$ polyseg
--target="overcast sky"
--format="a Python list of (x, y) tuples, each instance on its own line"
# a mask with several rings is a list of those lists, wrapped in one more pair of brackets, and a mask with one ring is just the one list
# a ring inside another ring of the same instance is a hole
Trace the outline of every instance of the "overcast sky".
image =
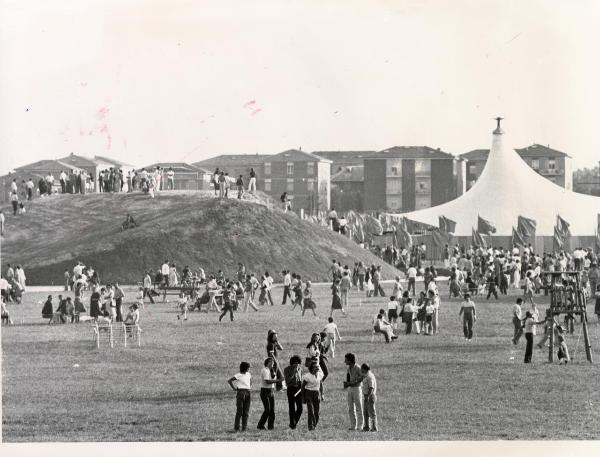
[(289, 148), (312, 150), (382, 149), (395, 145), (426, 145), (456, 154), (490, 146), (495, 115), (503, 115), (514, 148), (538, 142), (569, 153), (576, 167), (596, 165), (600, 157), (599, 113), (600, 1), (459, 1), (351, 1), (297, 1), (55, 0), (0, 0), (0, 173), (37, 160), (60, 157), (70, 153), (108, 156), (140, 166), (167, 159), (193, 162), (219, 154), (242, 153), (276, 153)]

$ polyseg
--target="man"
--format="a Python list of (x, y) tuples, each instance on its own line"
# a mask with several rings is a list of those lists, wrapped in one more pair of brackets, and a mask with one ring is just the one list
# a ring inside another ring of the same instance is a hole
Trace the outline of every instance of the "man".
[[(256, 311), (259, 311), (255, 304), (253, 300), (254, 291), (255, 283), (257, 288), (258, 286), (256, 281), (253, 276), (247, 275), (244, 284), (244, 312), (247, 312), (249, 305)], [(254, 278), (255, 282), (252, 281)]]
[(224, 198), (225, 196), (226, 182), (225, 173), (221, 172), (218, 178), (219, 192), (219, 198)]
[(334, 225), (337, 224), (337, 220), (338, 218), (337, 213), (333, 207), (332, 207), (329, 213), (328, 212), (328, 217), (330, 224), (330, 228), (333, 228)]
[(244, 187), (243, 176), (241, 175), (240, 174), (236, 181), (236, 184), (238, 191), (237, 199), (242, 199)]
[(165, 286), (169, 286), (169, 277), (170, 269), (169, 265), (168, 260), (165, 260), (163, 264), (161, 266), (161, 273), (163, 280)]
[(346, 380), (343, 384), (343, 387), (347, 390), (348, 409), (350, 422), (350, 426), (349, 430), (363, 429), (363, 423), (359, 424), (357, 421), (363, 422), (362, 403), (362, 393), (361, 384), (363, 379), (360, 367), (356, 363), (355, 356), (352, 352), (345, 355), (345, 363), (348, 367), (347, 371)]
[(361, 374), (363, 378), (362, 384), (364, 396), (363, 405), (364, 403), (363, 412), (363, 421), (364, 425), (362, 429), (364, 431), (378, 432), (378, 427), (375, 403), (376, 403), (376, 398), (377, 384), (376, 379), (368, 364), (365, 363), (361, 365)]
[(412, 289), (412, 296), (414, 297), (416, 293), (416, 285), (417, 271), (415, 267), (411, 264), (406, 273), (408, 280), (408, 287), (407, 289), (409, 293), (410, 293)]
[(248, 187), (248, 191), (252, 193), (254, 193), (256, 190), (256, 174), (253, 168), (251, 168), (249, 174), (250, 178)]
[(152, 280), (148, 271), (147, 270), (144, 278), (143, 281), (143, 297), (144, 299), (147, 295), (149, 298), (151, 303), (153, 304), (155, 303), (151, 292), (152, 284)]
[(167, 190), (174, 190), (174, 174), (175, 174), (172, 167), (169, 167), (169, 168), (166, 174), (167, 176)]
[(518, 342), (523, 332), (522, 325), (522, 312), (521, 308), (522, 300), (521, 298), (517, 298), (515, 305), (513, 307), (512, 317), (512, 321), (514, 326), (514, 335), (512, 339), (513, 344), (516, 345)]
[(321, 382), (324, 375), (321, 370), (318, 362), (313, 362), (309, 368), (309, 372), (303, 375), (302, 384), (304, 389), (306, 404), (307, 402), (308, 422), (308, 430), (311, 431), (317, 427), (319, 419), (320, 405), (321, 396), (320, 393)]
[(27, 194), (27, 201), (32, 200), (33, 196), (33, 192), (34, 184), (31, 178), (30, 177), (26, 184)]
[(60, 183), (61, 187), (61, 193), (66, 193), (67, 176), (63, 169), (59, 176)]
[(379, 292), (381, 297), (385, 297), (385, 293), (381, 285), (381, 266), (377, 266), (372, 279), (374, 288), (374, 296), (377, 297)]
[(302, 403), (303, 401), (301, 389), (302, 379), (301, 358), (297, 355), (295, 355), (290, 358), (290, 365), (284, 369), (284, 377), (287, 387), (287, 393), (290, 423), (289, 424), (290, 429), (295, 429), (302, 414)]
[(293, 302), (290, 291), (291, 283), (291, 276), (289, 271), (287, 270), (283, 270), (282, 272), (284, 289), (283, 292), (282, 305), (285, 305), (286, 303), (287, 298), (290, 298)]
[(274, 306), (274, 302), (272, 296), (271, 291), (273, 283), (273, 278), (270, 276), (268, 271), (266, 271), (264, 275), (265, 279), (263, 283), (266, 287), (266, 295), (269, 302), (271, 306)]
[(446, 269), (447, 268), (449, 267), (450, 251), (449, 246), (450, 245), (446, 244), (443, 250), (444, 265)]
[(463, 326), (463, 330), (464, 336), (466, 340), (471, 341), (473, 334), (473, 326), (476, 319), (476, 313), (475, 306), (474, 302), (470, 298), (470, 294), (464, 294), (464, 300), (461, 304), (461, 307), (459, 311), (459, 319), (462, 315)]
[(273, 359), (269, 357), (264, 362), (264, 366), (261, 372), (261, 386), (260, 397), (263, 404), (264, 410), (256, 428), (260, 430), (265, 430), (265, 423), (267, 423), (267, 428), (272, 431), (274, 427), (275, 415), (274, 392), (275, 385), (280, 379), (274, 379), (272, 373), (273, 363)]

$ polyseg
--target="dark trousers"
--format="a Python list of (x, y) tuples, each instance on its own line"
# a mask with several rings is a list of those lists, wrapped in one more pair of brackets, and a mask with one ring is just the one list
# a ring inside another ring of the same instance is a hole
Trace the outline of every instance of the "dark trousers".
[(11, 202), (13, 209), (13, 215), (16, 215), (17, 213), (18, 206), (18, 202), (17, 201), (13, 201)]
[(282, 304), (286, 304), (287, 298), (290, 298), (291, 301), (290, 286), (285, 285), (284, 288), (283, 295)]
[(305, 396), (307, 405), (308, 419), (308, 429), (310, 430), (314, 429), (317, 425), (319, 420), (320, 402), (320, 395), (319, 391), (305, 390)]
[(498, 295), (496, 287), (490, 287), (488, 290), (487, 298), (489, 301), (490, 296), (493, 294), (496, 299), (498, 299)]
[(66, 193), (66, 182), (64, 180), (60, 180), (61, 188), (61, 193)]
[(148, 297), (151, 303), (155, 303), (151, 293), (151, 290), (148, 288), (144, 288), (143, 294), (143, 298)]
[(524, 363), (531, 363), (532, 358), (533, 346), (533, 333), (525, 333), (526, 343), (526, 348), (524, 360)]
[(378, 296), (378, 292), (381, 297), (385, 297), (385, 293), (382, 288), (378, 280), (373, 282), (374, 288), (374, 296), (376, 297)]
[(470, 339), (473, 337), (473, 326), (474, 320), (472, 315), (464, 315), (463, 318), (463, 327), (464, 337)]
[(233, 312), (233, 308), (231, 304), (228, 304), (223, 307), (222, 313), (219, 318), (219, 321), (223, 320), (222, 319), (227, 313), (228, 311), (230, 314), (230, 320), (233, 321), (234, 319)]
[(408, 286), (407, 290), (408, 290), (410, 294), (411, 289), (412, 291), (412, 295), (415, 296), (416, 292), (416, 283), (415, 278), (409, 278), (408, 281)]
[(287, 393), (288, 405), (289, 410), (290, 428), (295, 428), (301, 417), (303, 408), (302, 405), (302, 396), (300, 392), (302, 388), (298, 387), (292, 387), (288, 386), (286, 393)]
[(258, 423), (258, 429), (264, 428), (266, 422), (268, 429), (274, 429), (275, 413), (275, 409), (274, 396), (273, 389), (269, 388), (261, 388), (260, 397), (263, 404), (264, 410), (262, 414)]
[(512, 320), (514, 328), (513, 344), (517, 344), (520, 338), (523, 333), (522, 326), (522, 321), (514, 315)]
[(245, 389), (238, 389), (236, 397), (236, 412), (234, 426), (234, 428), (237, 432), (240, 428), (240, 419), (241, 421), (241, 426), (243, 431), (246, 430), (250, 408), (251, 402), (251, 395), (249, 390)]
[(358, 277), (358, 281), (360, 290), (363, 291), (364, 289), (365, 275), (363, 274), (359, 274)]
[(116, 320), (117, 322), (121, 322), (123, 321), (122, 310), (122, 298), (117, 298), (116, 301)]

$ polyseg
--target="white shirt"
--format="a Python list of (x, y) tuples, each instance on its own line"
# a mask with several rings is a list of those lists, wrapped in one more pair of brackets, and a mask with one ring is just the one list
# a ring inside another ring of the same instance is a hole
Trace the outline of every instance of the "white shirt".
[(61, 172), (60, 176), (60, 180), (65, 181), (66, 181), (67, 177), (67, 175), (63, 172)]
[(330, 334), (335, 334), (335, 332), (337, 329), (337, 325), (333, 322), (331, 323), (326, 324), (323, 330), (325, 333)]
[(251, 386), (251, 374), (248, 372), (244, 373), (239, 373), (234, 376), (237, 379), (233, 383), (237, 389), (246, 389), (250, 390)]
[(170, 269), (168, 263), (164, 263), (161, 267), (161, 274), (168, 277)]
[(513, 307), (513, 316), (515, 316), (520, 319), (521, 319), (521, 309), (520, 305), (516, 304)]
[(372, 388), (372, 394), (376, 394), (377, 389), (377, 385), (375, 377), (371, 371), (369, 371), (365, 376), (363, 379), (362, 384), (362, 389), (364, 394), (368, 393), (370, 388)]
[(270, 369), (267, 367), (263, 367), (261, 371), (261, 388), (272, 389), (275, 387), (275, 383), (268, 383), (264, 381), (268, 380), (272, 380), (273, 378)]
[(169, 170), (167, 173), (168, 180), (169, 179), (173, 179), (174, 177), (174, 172), (173, 170)]
[(390, 310), (398, 310), (398, 302), (395, 300), (391, 301), (389, 301), (387, 305), (387, 309)]
[(319, 391), (321, 381), (323, 377), (323, 373), (319, 368), (314, 376), (311, 372), (303, 374), (303, 382), (306, 382), (305, 388), (306, 390), (315, 391)]
[(285, 276), (284, 274), (284, 281), (283, 279), (284, 286), (290, 286), (291, 284), (291, 276), (290, 274), (286, 274)]
[(410, 267), (407, 272), (408, 279), (409, 278), (416, 278), (417, 274), (417, 272), (416, 268), (412, 267)]

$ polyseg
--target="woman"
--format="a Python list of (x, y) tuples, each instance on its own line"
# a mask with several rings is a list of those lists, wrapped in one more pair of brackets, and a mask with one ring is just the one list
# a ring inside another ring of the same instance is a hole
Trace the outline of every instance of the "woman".
[(301, 278), (301, 275), (296, 275), (295, 280), (293, 284), (293, 289), (294, 295), (292, 311), (294, 310), (296, 306), (299, 306), (302, 311), (304, 305), (303, 300), (303, 286)]
[(283, 374), (278, 362), (277, 356), (279, 351), (283, 350), (282, 346), (279, 342), (277, 333), (273, 329), (268, 330), (266, 350), (267, 350), (267, 356), (273, 360), (272, 372), (274, 377), (279, 380), (276, 384), (276, 389), (281, 390), (283, 385), (281, 380), (283, 380)]
[(319, 358), (321, 354), (319, 345), (320, 341), (320, 335), (317, 333), (313, 333), (310, 341), (306, 347), (307, 351), (306, 353), (305, 366), (309, 368), (311, 364), (319, 362)]
[(320, 399), (324, 401), (324, 388), (323, 384), (325, 380), (328, 376), (328, 368), (327, 363), (328, 359), (326, 355), (328, 352), (332, 343), (332, 341), (325, 332), (320, 332), (320, 339), (319, 348), (320, 352), (319, 359), (319, 364), (320, 368), (323, 373), (323, 377), (321, 381), (320, 392)]
[(91, 295), (90, 300), (90, 316), (95, 320), (101, 315), (100, 304), (101, 296), (99, 287), (95, 287)]
[(320, 403), (320, 386), (322, 382), (323, 376), (318, 363), (313, 363), (309, 368), (309, 372), (304, 375), (302, 384), (304, 392), (304, 397), (307, 405), (308, 417), (308, 430), (314, 430), (317, 426), (319, 421)]
[(333, 310), (340, 309), (345, 317), (346, 313), (342, 305), (340, 294), (340, 290), (339, 285), (340, 281), (339, 279), (335, 279), (331, 287), (332, 293), (332, 300), (330, 316), (331, 318), (333, 314)]
[(302, 312), (303, 317), (305, 313), (307, 309), (313, 310), (312, 311), (314, 316), (316, 317), (317, 315), (315, 310), (316, 308), (316, 303), (313, 301), (312, 296), (311, 281), (307, 281), (306, 284), (303, 295), (304, 299), (304, 304)]

